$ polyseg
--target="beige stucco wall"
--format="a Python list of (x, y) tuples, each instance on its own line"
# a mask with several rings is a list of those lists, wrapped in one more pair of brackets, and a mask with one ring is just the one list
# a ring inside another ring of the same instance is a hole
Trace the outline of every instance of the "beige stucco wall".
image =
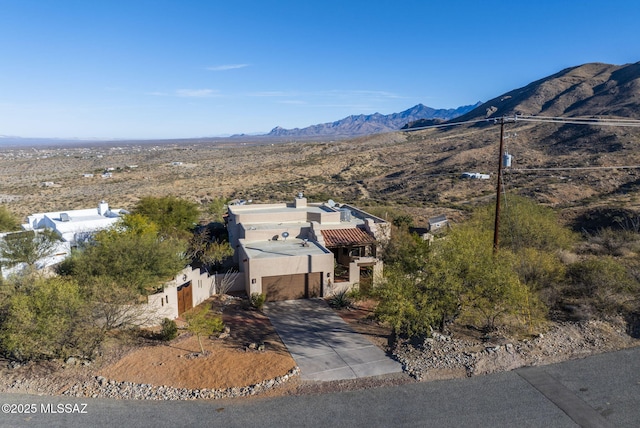
[(172, 286), (165, 287), (163, 291), (149, 296), (147, 298), (148, 302), (147, 304), (139, 305), (140, 307), (141, 318), (141, 325), (147, 327), (160, 325), (164, 318), (168, 318), (172, 320), (178, 317), (177, 289), (175, 285), (170, 285)]
[(318, 255), (308, 255), (254, 259), (250, 259), (241, 246), (241, 270), (244, 276), (246, 291), (249, 296), (253, 293), (262, 293), (262, 277), (273, 276), (322, 272), (323, 290), (327, 283), (333, 281), (334, 260), (331, 252)]

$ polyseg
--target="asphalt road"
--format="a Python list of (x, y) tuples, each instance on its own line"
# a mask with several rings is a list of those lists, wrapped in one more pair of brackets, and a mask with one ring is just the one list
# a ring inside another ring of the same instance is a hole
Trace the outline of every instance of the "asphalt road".
[[(31, 414), (0, 414), (0, 427), (148, 427), (186, 427), (190, 426), (233, 427), (480, 427), (486, 426), (499, 427), (635, 427), (640, 425), (640, 348), (636, 348), (548, 366), (531, 368), (475, 378), (408, 384), (400, 386), (329, 394), (288, 397), (206, 401), (172, 402), (75, 399), (12, 394), (0, 394), (0, 402), (24, 411), (26, 406), (37, 411)], [(65, 411), (86, 412), (82, 413), (62, 413)]]

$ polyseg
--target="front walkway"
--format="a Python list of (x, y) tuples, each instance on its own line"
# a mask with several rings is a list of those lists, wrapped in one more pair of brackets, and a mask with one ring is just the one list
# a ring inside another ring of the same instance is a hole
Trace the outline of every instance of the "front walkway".
[(303, 299), (287, 301), (266, 303), (264, 311), (301, 370), (301, 379), (323, 381), (360, 378), (402, 372), (401, 364), (387, 356), (385, 352), (369, 341), (363, 336), (355, 332), (321, 299)]

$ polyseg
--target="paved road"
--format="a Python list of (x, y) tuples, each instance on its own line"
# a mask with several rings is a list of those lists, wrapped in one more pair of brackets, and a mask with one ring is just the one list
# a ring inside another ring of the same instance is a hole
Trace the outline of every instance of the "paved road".
[(297, 300), (266, 303), (264, 310), (285, 345), (300, 368), (302, 380), (327, 381), (368, 377), (402, 372), (402, 365), (389, 357), (379, 348), (362, 335), (352, 330), (346, 322), (331, 309), (323, 299), (301, 299)]
[(638, 427), (640, 419), (640, 347), (564, 363), (468, 379), (408, 384), (400, 386), (322, 395), (252, 399), (181, 402), (166, 402), (70, 399), (7, 394), (0, 394), (0, 403), (35, 404), (40, 411), (40, 404), (87, 404), (87, 414), (66, 414), (0, 415), (0, 427), (109, 427), (118, 426), (155, 427), (200, 426), (223, 427), (423, 427), (467, 427), (471, 426), (516, 427)]

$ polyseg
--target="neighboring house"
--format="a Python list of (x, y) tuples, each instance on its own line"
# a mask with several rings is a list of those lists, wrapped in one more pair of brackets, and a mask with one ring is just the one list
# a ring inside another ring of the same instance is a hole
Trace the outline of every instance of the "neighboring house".
[(263, 293), (269, 301), (328, 296), (365, 281), (374, 281), (382, 273), (382, 262), (377, 258), (378, 242), (389, 239), (390, 228), (386, 221), (346, 204), (339, 206), (334, 203), (310, 203), (300, 194), (292, 203), (231, 205), (228, 212), (227, 225), (230, 244), (235, 251), (234, 257), (245, 280), (245, 289), (248, 295), (255, 293)]
[[(37, 232), (46, 229), (54, 230), (60, 237), (61, 241), (57, 248), (53, 251), (51, 256), (44, 258), (36, 263), (36, 267), (40, 269), (60, 263), (70, 254), (71, 248), (86, 241), (96, 232), (107, 228), (116, 223), (121, 216), (128, 212), (121, 209), (110, 209), (106, 201), (101, 201), (97, 208), (32, 214), (27, 217), (27, 222), (21, 226), (23, 230)], [(11, 268), (2, 269), (2, 275), (5, 279), (10, 275), (21, 271), (25, 266), (18, 265)], [(0, 239), (5, 235), (0, 235)]]
[(75, 246), (80, 243), (84, 242), (96, 232), (107, 228), (115, 224), (123, 214), (129, 213), (125, 210), (119, 209), (111, 209), (106, 201), (101, 201), (97, 208), (88, 209), (63, 211), (33, 214), (27, 217), (27, 222), (21, 226), (25, 230), (51, 229), (57, 233), (64, 242), (68, 242), (71, 246)]
[(449, 223), (447, 218), (444, 214), (439, 216), (433, 217), (428, 219), (429, 228), (429, 232), (432, 234), (442, 230), (448, 227)]
[(490, 179), (490, 175), (488, 174), (479, 173), (475, 172), (465, 172), (461, 174), (460, 178), (469, 179), (477, 179), (486, 180)]

